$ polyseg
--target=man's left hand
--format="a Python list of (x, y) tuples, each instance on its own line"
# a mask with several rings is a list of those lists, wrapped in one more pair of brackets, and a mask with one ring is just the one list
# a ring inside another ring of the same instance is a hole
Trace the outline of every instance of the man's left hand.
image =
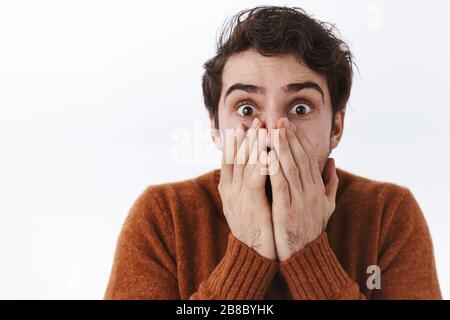
[(284, 261), (316, 239), (324, 232), (329, 219), (335, 208), (335, 200), (338, 183), (334, 159), (328, 158), (324, 170), (324, 179), (322, 177), (314, 150), (306, 135), (291, 122), (284, 118), (278, 122), (278, 129), (272, 131), (271, 139), (275, 138), (278, 133), (279, 141), (272, 140), (273, 149), (269, 152), (269, 170), (273, 196), (272, 213), (273, 228), (278, 260)]

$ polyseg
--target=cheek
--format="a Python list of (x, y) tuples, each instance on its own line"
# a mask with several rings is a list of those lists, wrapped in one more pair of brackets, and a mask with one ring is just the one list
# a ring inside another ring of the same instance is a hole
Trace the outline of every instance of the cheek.
[(309, 133), (307, 132), (304, 134), (306, 134), (315, 151), (317, 155), (321, 155), (327, 152), (328, 152), (329, 148), (330, 138), (329, 140), (329, 135), (324, 135), (323, 133), (313, 132)]
[(239, 116), (235, 113), (229, 112), (225, 110), (221, 109), (219, 109), (218, 117), (219, 125), (219, 129), (223, 130), (228, 129), (238, 129), (241, 127), (241, 123), (245, 128), (249, 129), (254, 119), (254, 117), (241, 117)]
[(304, 129), (305, 134), (313, 148), (317, 157), (319, 164), (320, 171), (322, 172), (330, 151), (330, 132), (324, 128), (320, 130), (317, 130), (318, 127), (314, 127), (314, 130), (310, 130)]
[(238, 128), (240, 123), (233, 118), (229, 113), (224, 110), (222, 106), (221, 107), (220, 105), (218, 114), (219, 128), (220, 129), (224, 130), (225, 129), (233, 129)]

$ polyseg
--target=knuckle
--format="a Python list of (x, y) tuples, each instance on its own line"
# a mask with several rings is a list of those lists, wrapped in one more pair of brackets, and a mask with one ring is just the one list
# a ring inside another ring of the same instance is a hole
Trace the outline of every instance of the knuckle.
[(320, 183), (318, 184), (319, 192), (321, 195), (325, 194), (325, 185), (324, 187), (323, 183)]
[(255, 179), (251, 178), (247, 180), (249, 181), (248, 182), (246, 187), (249, 191), (254, 192), (258, 190), (259, 188), (259, 187), (256, 182)]
[(330, 211), (331, 213), (334, 212), (335, 208), (336, 210), (336, 205), (334, 201), (331, 203), (330, 204)]
[(309, 165), (309, 157), (303, 152), (301, 152), (300, 155), (300, 160), (302, 164), (310, 166)]
[(316, 192), (305, 192), (304, 197), (306, 202), (309, 203), (315, 203), (317, 199), (315, 193)]
[(299, 175), (299, 169), (295, 166), (290, 166), (287, 171), (288, 171), (287, 174), (292, 177), (298, 177)]
[(284, 194), (287, 192), (288, 192), (288, 184), (283, 182), (280, 182), (275, 185), (276, 190)]

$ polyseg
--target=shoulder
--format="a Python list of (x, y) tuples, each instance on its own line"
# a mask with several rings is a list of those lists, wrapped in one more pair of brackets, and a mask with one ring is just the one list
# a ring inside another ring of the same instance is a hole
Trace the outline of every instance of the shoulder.
[(413, 194), (409, 188), (392, 182), (371, 179), (357, 175), (341, 169), (337, 169), (339, 180), (339, 185), (336, 200), (337, 205), (354, 209), (349, 211), (355, 212), (359, 215), (365, 215), (367, 219), (373, 220), (375, 218), (380, 224), (386, 228), (393, 223), (405, 226), (414, 226), (418, 222), (423, 225), (424, 221), (422, 212)]
[(191, 178), (178, 181), (155, 184), (148, 185), (140, 194), (133, 204), (132, 211), (136, 211), (141, 218), (145, 217), (150, 218), (156, 214), (170, 218), (175, 212), (192, 211), (196, 208), (209, 205), (214, 206), (217, 201), (218, 192), (217, 187), (220, 175), (220, 170), (216, 169)]
[(411, 191), (407, 187), (391, 182), (367, 178), (338, 168), (337, 172), (339, 180), (339, 184), (337, 194), (337, 198), (341, 201), (352, 202), (362, 204), (366, 203), (372, 205), (376, 203), (379, 205), (383, 205), (397, 203), (401, 202), (403, 200), (412, 200), (411, 197), (413, 198)]
[(139, 198), (142, 203), (156, 203), (162, 207), (166, 207), (178, 202), (195, 202), (199, 200), (203, 197), (212, 194), (216, 191), (220, 172), (219, 170), (213, 170), (191, 178), (178, 181), (149, 185), (148, 185)]

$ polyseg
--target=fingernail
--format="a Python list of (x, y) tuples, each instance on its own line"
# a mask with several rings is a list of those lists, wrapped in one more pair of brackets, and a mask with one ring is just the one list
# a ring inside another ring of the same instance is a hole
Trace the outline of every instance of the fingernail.
[(251, 128), (255, 129), (258, 125), (259, 124), (259, 120), (256, 118), (255, 118), (252, 123)]
[(285, 116), (282, 120), (283, 125), (284, 123), (285, 128), (288, 128), (289, 126), (289, 121)]

